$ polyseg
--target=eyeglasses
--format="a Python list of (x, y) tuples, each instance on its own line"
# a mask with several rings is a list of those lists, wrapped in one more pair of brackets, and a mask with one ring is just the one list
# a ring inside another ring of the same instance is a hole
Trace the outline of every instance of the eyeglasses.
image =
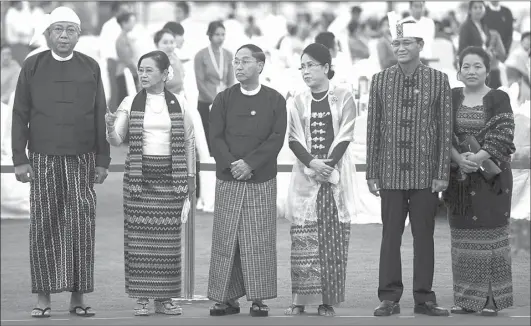
[(301, 65), (298, 69), (301, 71), (303, 71), (307, 69), (310, 70), (316, 67), (321, 66), (322, 66), (322, 64), (318, 64), (312, 63), (311, 62), (306, 65), (305, 64), (301, 64)]
[(256, 60), (249, 60), (243, 59), (245, 60), (238, 60), (236, 59), (232, 61), (232, 65), (235, 66), (237, 66), (241, 64), (244, 66), (248, 66), (249, 64), (257, 62)]
[(66, 29), (66, 33), (68, 36), (72, 36), (75, 35), (78, 31), (77, 29), (72, 27), (67, 27), (69, 28), (65, 29), (61, 27), (56, 27), (52, 29), (52, 33), (59, 36), (60, 34), (61, 36)]

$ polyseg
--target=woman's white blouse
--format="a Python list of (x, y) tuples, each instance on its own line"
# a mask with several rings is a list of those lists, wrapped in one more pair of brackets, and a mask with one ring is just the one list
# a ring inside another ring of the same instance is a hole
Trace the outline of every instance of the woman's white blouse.
[[(144, 116), (143, 135), (143, 155), (149, 155), (160, 156), (171, 155), (171, 121), (164, 95), (164, 93), (156, 94), (151, 94), (147, 93), (146, 104)], [(116, 112), (116, 118), (114, 126), (114, 130), (107, 131), (107, 141), (114, 146), (120, 146), (128, 132), (129, 124), (129, 118), (134, 96), (127, 96), (122, 102)], [(178, 101), (184, 113), (184, 125), (186, 154), (188, 173), (195, 174), (195, 139), (192, 119), (185, 109), (182, 101)]]

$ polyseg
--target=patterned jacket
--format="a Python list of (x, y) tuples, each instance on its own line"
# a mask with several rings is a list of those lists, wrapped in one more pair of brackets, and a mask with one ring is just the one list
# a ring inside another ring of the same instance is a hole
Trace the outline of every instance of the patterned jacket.
[(368, 111), (367, 140), (367, 179), (378, 179), (380, 188), (392, 190), (424, 189), (430, 188), (434, 179), (449, 181), (450, 155), (453, 128), (451, 90), (446, 74), (421, 64), (410, 77), (405, 76), (398, 64), (375, 74), (372, 79)]

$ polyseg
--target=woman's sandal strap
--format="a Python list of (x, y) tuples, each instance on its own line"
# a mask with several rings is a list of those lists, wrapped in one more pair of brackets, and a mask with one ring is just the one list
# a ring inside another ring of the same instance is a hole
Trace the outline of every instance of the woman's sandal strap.
[[(95, 315), (95, 313), (91, 312), (88, 311), (93, 308), (89, 307), (91, 306), (84, 307), (80, 306), (74, 306), (70, 311), (70, 313), (75, 314), (78, 316), (83, 316), (90, 317)], [(82, 311), (80, 311), (78, 313), (78, 309)]]
[(300, 314), (304, 313), (305, 309), (305, 306), (299, 305), (291, 305), (286, 309), (286, 313), (292, 315), (298, 315), (293, 313), (297, 308), (299, 312), (298, 314)]
[[(34, 317), (49, 317), (50, 315), (49, 313), (47, 316), (46, 312), (51, 312), (51, 308), (49, 307), (47, 307), (43, 309), (41, 308), (36, 307), (32, 309), (32, 311), (31, 315)], [(34, 314), (34, 312), (39, 312), (39, 314)]]

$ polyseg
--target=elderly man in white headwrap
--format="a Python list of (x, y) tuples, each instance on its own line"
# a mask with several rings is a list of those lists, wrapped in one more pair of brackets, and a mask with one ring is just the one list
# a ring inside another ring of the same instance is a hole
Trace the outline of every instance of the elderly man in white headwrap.
[(51, 49), (31, 56), (24, 63), (17, 84), (13, 108), (12, 135), (13, 163), (17, 180), (24, 183), (30, 182), (30, 254), (32, 293), (38, 294), (38, 302), (31, 314), (34, 318), (50, 317), (50, 293), (71, 292), (70, 313), (88, 318), (95, 314), (84, 302), (83, 295), (94, 291), (94, 252), (96, 197), (93, 183), (103, 183), (106, 177), (110, 159), (109, 145), (106, 139), (105, 115), (107, 108), (98, 64), (94, 59), (81, 53), (73, 51), (80, 34), (80, 21), (75, 12), (66, 7), (58, 7), (48, 16), (45, 31)]
[(380, 257), (378, 294), (381, 304), (374, 312), (374, 316), (388, 316), (400, 312), (399, 302), (403, 292), (400, 246), (406, 218), (409, 214), (414, 243), (414, 261), (413, 294), (415, 305), (414, 312), (434, 316), (449, 316), (448, 311), (438, 306), (432, 287), (434, 271), (434, 233), (435, 219), (438, 203), (438, 193), (446, 189), (449, 180), (452, 125), (451, 91), (447, 75), (420, 63), (420, 53), (423, 48), (422, 31), (412, 18), (399, 21), (395, 12), (388, 13), (392, 39), (392, 49), (399, 63), (373, 76), (367, 118), (367, 171), (366, 176), (369, 189), (374, 195), (381, 196), (381, 210), (383, 228)]

